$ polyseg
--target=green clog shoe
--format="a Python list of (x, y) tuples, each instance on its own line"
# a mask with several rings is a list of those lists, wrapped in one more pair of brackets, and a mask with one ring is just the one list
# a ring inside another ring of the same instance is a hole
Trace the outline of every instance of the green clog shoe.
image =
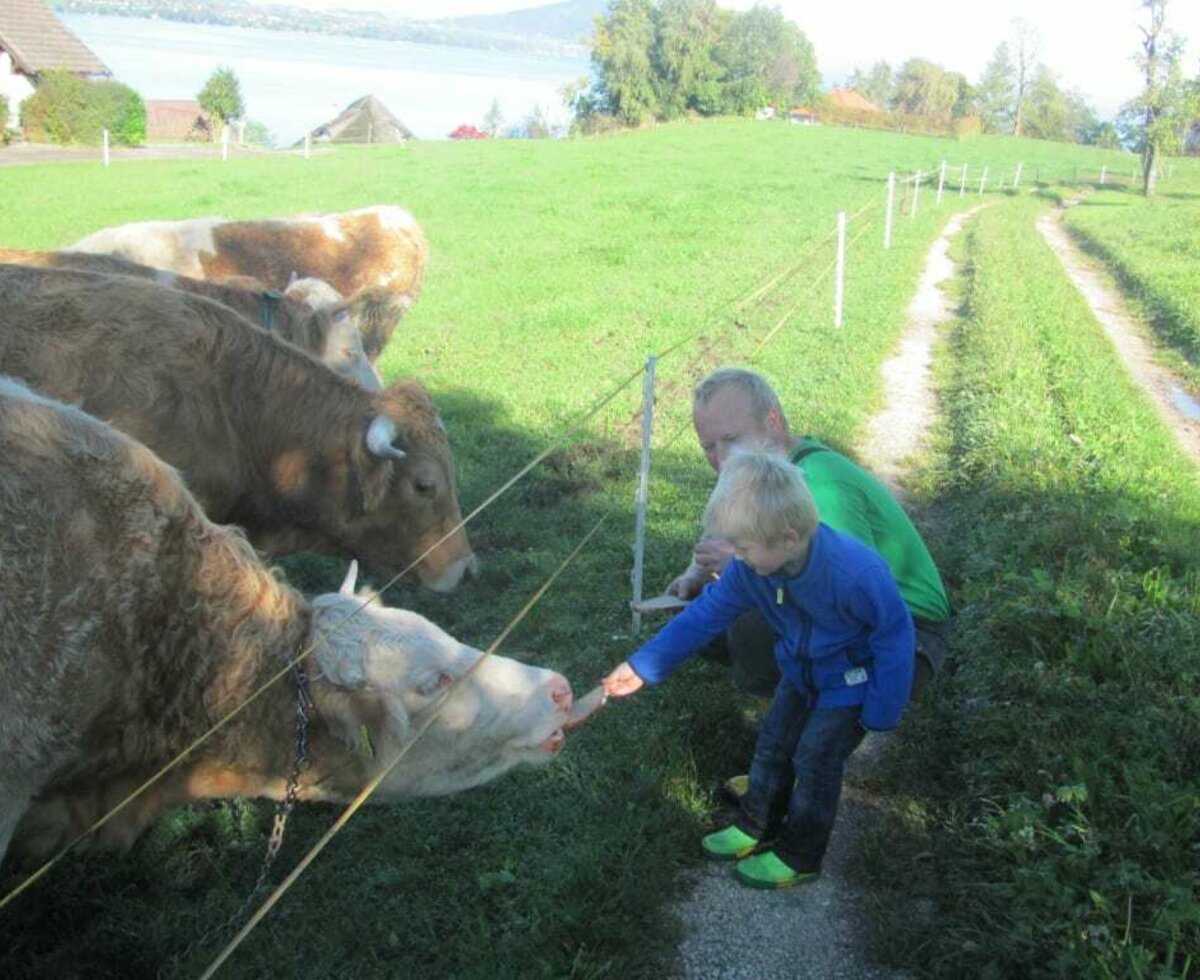
[(759, 839), (743, 831), (734, 824), (722, 830), (706, 835), (701, 842), (703, 850), (709, 857), (719, 860), (736, 860), (752, 853), (759, 844)]
[(750, 887), (762, 889), (782, 889), (810, 882), (820, 875), (816, 872), (797, 872), (790, 867), (771, 850), (767, 850), (740, 860), (735, 867), (735, 876), (739, 882)]

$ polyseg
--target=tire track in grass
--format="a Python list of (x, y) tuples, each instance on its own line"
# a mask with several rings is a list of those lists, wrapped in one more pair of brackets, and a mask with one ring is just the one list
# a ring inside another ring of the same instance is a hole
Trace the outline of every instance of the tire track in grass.
[(1200, 464), (1200, 418), (1190, 419), (1184, 412), (1195, 406), (1185, 393), (1183, 384), (1173, 373), (1155, 361), (1153, 347), (1137, 328), (1119, 292), (1110, 286), (1076, 245), (1061, 223), (1061, 212), (1048, 212), (1037, 219), (1036, 228), (1054, 252), (1067, 275), (1089, 306), (1133, 379), (1145, 392), (1184, 453), (1195, 463)]
[[(684, 924), (678, 975), (686, 980), (828, 980), (901, 980), (906, 974), (869, 962), (863, 936), (867, 935), (863, 894), (851, 881), (848, 869), (853, 855), (876, 810), (885, 805), (855, 781), (877, 759), (886, 736), (871, 735), (852, 757), (836, 824), (820, 878), (811, 884), (778, 892), (760, 892), (739, 885), (732, 876), (732, 868), (712, 862), (687, 875), (691, 893), (678, 909)], [(885, 387), (885, 408), (868, 423), (868, 437), (861, 451), (862, 461), (898, 495), (903, 495), (900, 480), (905, 462), (920, 448), (936, 411), (929, 370), (938, 326), (954, 314), (942, 286), (958, 269), (949, 256), (949, 241), (978, 208), (952, 216), (928, 254), (897, 354), (881, 366)]]

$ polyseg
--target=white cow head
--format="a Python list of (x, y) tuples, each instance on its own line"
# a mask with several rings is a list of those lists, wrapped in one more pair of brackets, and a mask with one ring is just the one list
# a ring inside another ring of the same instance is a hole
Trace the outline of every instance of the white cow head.
[[(428, 728), (380, 787), (380, 800), (399, 797), (442, 795), (477, 786), (524, 762), (545, 763), (562, 749), (573, 698), (569, 683), (560, 674), (492, 654), (471, 671), (484, 654), (461, 643), (418, 614), (373, 603), (346, 622), (362, 602), (352, 591), (357, 568), (354, 563), (341, 591), (314, 599), (314, 632), (324, 639), (313, 654), (319, 669), (314, 671), (313, 696), (319, 713), (348, 751), (359, 755), (355, 778), (374, 776), (417, 734), (449, 690), (449, 696)], [(332, 778), (326, 787), (339, 797), (350, 790)]]

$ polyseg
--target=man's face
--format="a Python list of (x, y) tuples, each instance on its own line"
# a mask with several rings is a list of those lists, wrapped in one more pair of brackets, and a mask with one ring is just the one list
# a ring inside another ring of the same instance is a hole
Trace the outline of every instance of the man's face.
[(695, 404), (693, 411), (693, 423), (699, 443), (711, 467), (718, 472), (733, 448), (753, 446), (758, 443), (768, 444), (774, 441), (770, 424), (771, 414), (761, 422), (755, 418), (748, 396), (736, 388), (725, 387), (718, 390), (705, 405)]

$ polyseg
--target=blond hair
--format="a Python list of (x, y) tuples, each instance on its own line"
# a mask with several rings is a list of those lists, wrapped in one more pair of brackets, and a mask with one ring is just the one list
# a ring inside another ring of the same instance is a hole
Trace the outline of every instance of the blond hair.
[(817, 528), (818, 516), (815, 501), (800, 471), (785, 458), (778, 455), (758, 452), (740, 452), (732, 455), (724, 465), (704, 513), (704, 525), (708, 535), (729, 540), (746, 540), (770, 546), (782, 539), (787, 531), (792, 531), (806, 544)]
[(693, 405), (706, 406), (718, 392), (729, 387), (740, 392), (747, 398), (756, 421), (762, 425), (772, 410), (777, 413), (783, 425), (784, 431), (788, 432), (788, 423), (777, 394), (767, 380), (761, 375), (748, 369), (735, 367), (723, 367), (713, 371), (699, 382), (693, 391)]

